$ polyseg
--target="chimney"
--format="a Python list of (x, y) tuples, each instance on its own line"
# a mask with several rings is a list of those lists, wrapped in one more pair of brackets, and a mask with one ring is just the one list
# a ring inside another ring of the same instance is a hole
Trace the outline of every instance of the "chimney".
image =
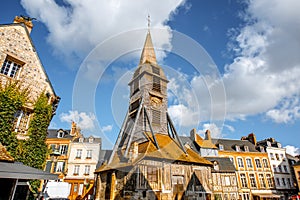
[(256, 137), (254, 133), (251, 133), (248, 135), (248, 139), (253, 145), (254, 143), (255, 147), (257, 142)]
[(211, 135), (210, 130), (206, 130), (205, 135), (205, 140), (211, 140)]
[(194, 127), (190, 132), (190, 137), (192, 141), (195, 141), (196, 139), (196, 133), (197, 135), (196, 130)]
[(14, 19), (14, 23), (23, 23), (26, 27), (29, 33), (31, 33), (32, 27), (33, 29), (33, 25), (32, 21), (34, 18), (27, 17), (23, 16), (16, 16)]
[(75, 136), (77, 131), (77, 125), (73, 120), (72, 122), (70, 134), (71, 136)]

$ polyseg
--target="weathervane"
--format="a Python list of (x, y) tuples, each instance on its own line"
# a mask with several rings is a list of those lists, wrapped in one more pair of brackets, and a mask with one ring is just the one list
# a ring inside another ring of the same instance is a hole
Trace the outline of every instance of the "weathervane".
[(148, 22), (148, 30), (150, 30), (150, 24), (151, 20), (150, 19), (150, 15), (148, 13), (148, 20), (147, 18)]
[(24, 20), (28, 21), (37, 20), (36, 18), (32, 18), (28, 16), (26, 16), (20, 15), (20, 18), (21, 16)]

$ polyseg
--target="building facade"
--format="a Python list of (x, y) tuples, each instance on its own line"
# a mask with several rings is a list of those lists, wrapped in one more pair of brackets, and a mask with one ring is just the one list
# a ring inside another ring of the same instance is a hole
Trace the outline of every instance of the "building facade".
[(101, 148), (101, 138), (96, 138), (92, 136), (86, 137), (81, 136), (74, 139), (70, 144), (70, 152), (68, 160), (68, 167), (66, 175), (64, 181), (69, 183), (71, 186), (69, 198), (71, 200), (75, 200), (79, 195), (83, 197), (87, 194), (92, 187), (93, 189), (94, 181), (94, 172), (99, 161), (99, 156)]
[(291, 169), (286, 153), (286, 149), (282, 147), (281, 143), (280, 143), (273, 138), (269, 138), (258, 142), (257, 143), (258, 148), (263, 147), (263, 148), (268, 154), (268, 156), (273, 174), (274, 174), (275, 186), (277, 191), (280, 196), (281, 194), (281, 199), (288, 199), (291, 195), (295, 193), (295, 191), (296, 187), (295, 187)]
[[(255, 199), (270, 199), (279, 198), (280, 196), (276, 194), (273, 175), (271, 167), (268, 158), (268, 154), (265, 152), (261, 152), (257, 150), (255, 145), (248, 140), (242, 140), (220, 139), (214, 139), (215, 144), (219, 149), (218, 153), (220, 157), (228, 157), (235, 166), (236, 170), (236, 174), (239, 190), (239, 199), (246, 200)], [(256, 138), (252, 135), (254, 140)]]
[(80, 131), (76, 124), (76, 123), (73, 122), (70, 130), (58, 129), (48, 129), (46, 140), (46, 143), (49, 149), (50, 149), (50, 153), (46, 160), (46, 165), (44, 170), (48, 172), (54, 173), (59, 175), (59, 180), (64, 180), (65, 177), (67, 172), (68, 163), (70, 151), (70, 145), (72, 141), (76, 138), (80, 137), (81, 135)]
[(130, 89), (130, 98), (128, 111), (109, 160), (96, 170), (96, 194), (95, 199), (204, 199), (212, 199), (211, 180), (211, 169), (212, 163), (202, 157), (196, 152), (187, 146), (184, 146), (174, 127), (170, 117), (167, 111), (168, 102), (167, 95), (167, 85), (168, 81), (162, 69), (157, 63), (150, 33), (148, 30), (139, 65), (135, 71), (132, 79), (129, 83)]
[(238, 185), (236, 177), (236, 170), (233, 164), (230, 160), (229, 158), (221, 157), (205, 157), (205, 158), (213, 163), (212, 176), (212, 190), (214, 197), (215, 200), (235, 200), (239, 198), (238, 187)]
[(57, 95), (56, 95), (37, 53), (30, 36), (30, 33), (33, 27), (33, 23), (29, 17), (20, 17), (16, 16), (13, 23), (9, 24), (0, 24), (0, 31), (0, 84), (3, 86), (11, 82), (18, 82), (23, 89), (28, 88), (29, 90), (28, 100), (24, 106), (15, 114), (15, 119), (13, 120), (14, 126), (13, 131), (17, 133), (17, 139), (27, 139), (28, 137), (27, 133), (31, 119), (34, 113), (33, 109), (34, 103), (43, 92), (48, 98), (53, 110), (54, 115), (60, 99)]

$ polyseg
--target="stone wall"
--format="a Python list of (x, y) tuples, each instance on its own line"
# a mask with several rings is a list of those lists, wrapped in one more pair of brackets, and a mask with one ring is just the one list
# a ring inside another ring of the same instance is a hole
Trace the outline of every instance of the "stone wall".
[[(26, 88), (29, 87), (30, 91), (30, 99), (33, 103), (42, 92), (48, 93), (53, 98), (55, 98), (54, 93), (52, 89), (49, 81), (41, 63), (27, 31), (23, 24), (11, 24), (9, 25), (0, 25), (0, 58), (1, 68), (6, 58), (12, 59), (12, 60), (21, 65), (21, 69), (17, 73), (15, 78), (11, 78), (3, 74), (0, 74), (0, 81), (4, 84), (9, 80), (20, 80), (22, 87)], [(32, 102), (27, 106), (32, 108)]]

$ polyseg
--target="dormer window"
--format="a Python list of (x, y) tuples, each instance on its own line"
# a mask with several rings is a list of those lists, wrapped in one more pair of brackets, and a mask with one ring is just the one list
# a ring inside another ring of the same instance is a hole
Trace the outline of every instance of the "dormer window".
[(278, 148), (281, 148), (282, 147), (281, 143), (278, 142), (277, 145)]
[(244, 146), (244, 150), (245, 152), (249, 152), (249, 147), (248, 146)]
[(79, 138), (79, 142), (83, 142), (84, 140), (84, 138)]
[(89, 143), (93, 143), (94, 139), (95, 138), (91, 137), (89, 139)]
[(271, 146), (271, 142), (269, 141), (267, 141), (267, 146), (271, 147), (269, 146)]
[(265, 152), (265, 150), (263, 146), (260, 146), (259, 148), (260, 152)]
[(214, 161), (213, 165), (214, 164), (213, 168), (214, 166), (214, 170), (219, 171), (219, 165), (217, 161)]
[(241, 146), (237, 145), (236, 144), (235, 149), (237, 152), (240, 152), (240, 147)]
[(63, 138), (64, 136), (64, 131), (60, 130), (57, 132), (57, 138)]
[(219, 146), (219, 150), (224, 150), (224, 146), (221, 144), (217, 145)]

